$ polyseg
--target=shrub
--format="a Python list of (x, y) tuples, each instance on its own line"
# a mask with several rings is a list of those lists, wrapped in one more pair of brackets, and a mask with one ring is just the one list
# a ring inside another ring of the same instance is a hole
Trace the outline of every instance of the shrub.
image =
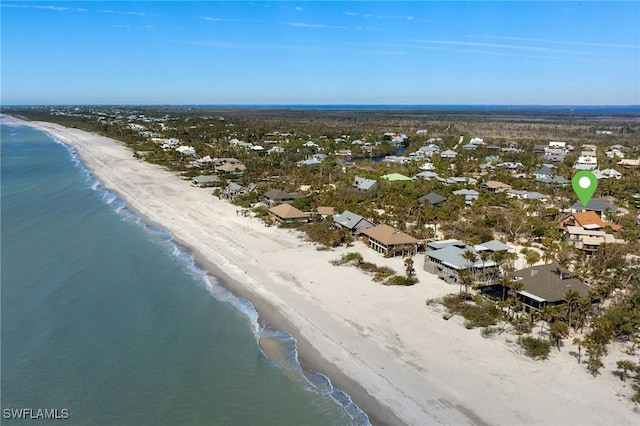
[(419, 280), (413, 276), (409, 277), (402, 275), (396, 275), (391, 277), (385, 282), (385, 285), (389, 285), (410, 286), (416, 284)]
[(547, 359), (550, 352), (550, 342), (546, 340), (539, 339), (531, 336), (521, 336), (518, 341), (519, 343), (525, 350), (526, 355), (532, 358), (537, 359)]
[(453, 294), (443, 297), (442, 304), (453, 314), (459, 314), (465, 318), (465, 327), (469, 328), (480, 327), (487, 327), (492, 325), (496, 325), (502, 314), (501, 310), (493, 303), (482, 299), (475, 299), (475, 303), (467, 303), (466, 296)]
[(373, 281), (378, 282), (384, 281), (387, 277), (392, 277), (390, 276), (394, 275), (394, 270), (388, 267), (384, 266), (380, 267), (378, 267), (376, 271), (374, 276)]

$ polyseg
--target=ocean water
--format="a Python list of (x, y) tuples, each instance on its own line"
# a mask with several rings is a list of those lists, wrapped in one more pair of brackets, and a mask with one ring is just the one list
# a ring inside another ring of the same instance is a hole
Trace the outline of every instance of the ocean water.
[[(113, 194), (103, 189), (79, 161), (75, 152), (43, 133), (27, 127), (1, 125), (1, 385), (2, 424), (32, 424), (33, 420), (9, 419), (11, 410), (23, 410), (22, 415), (37, 416), (40, 409), (69, 418), (57, 421), (72, 425), (366, 425), (369, 419), (344, 393), (332, 387), (326, 376), (302, 369), (298, 363), (294, 338), (288, 334), (262, 326), (250, 302), (236, 297), (192, 263), (193, 259), (174, 244), (169, 233), (147, 226)], [(278, 360), (269, 360), (260, 348), (259, 339), (281, 354)]]

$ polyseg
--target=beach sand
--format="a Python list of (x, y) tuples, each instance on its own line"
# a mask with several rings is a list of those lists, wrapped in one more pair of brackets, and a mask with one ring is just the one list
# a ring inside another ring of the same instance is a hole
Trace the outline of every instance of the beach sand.
[(403, 274), (402, 258), (386, 259), (357, 241), (352, 247), (321, 251), (293, 231), (265, 226), (258, 219), (236, 215), (237, 207), (212, 196), (210, 189), (197, 188), (174, 173), (134, 158), (132, 152), (117, 141), (90, 133), (43, 122), (23, 122), (6, 116), (3, 122), (24, 124), (43, 130), (76, 149), (85, 165), (106, 189), (113, 191), (147, 222), (170, 232), (176, 242), (188, 248), (198, 264), (213, 275), (223, 277), (224, 285), (253, 303), (264, 322), (275, 328), (290, 332), (298, 341), (298, 349), (303, 364), (328, 376), (336, 386), (345, 391), (370, 417), (373, 424), (408, 425), (443, 424), (611, 425), (640, 424), (640, 418), (627, 396), (631, 391), (612, 372), (618, 359), (613, 349), (602, 375), (594, 378), (570, 353), (573, 349), (568, 338), (561, 352), (554, 350), (547, 361), (534, 361), (521, 353), (514, 336), (501, 335), (483, 339), (478, 329), (466, 330), (460, 317), (443, 320), (444, 309), (427, 305), (425, 301), (459, 290), (422, 270), (423, 254), (414, 258), (419, 284), (411, 287), (389, 287), (372, 282), (370, 276), (352, 267), (330, 265), (330, 261), (349, 251), (360, 251), (365, 259), (380, 265), (388, 265)]

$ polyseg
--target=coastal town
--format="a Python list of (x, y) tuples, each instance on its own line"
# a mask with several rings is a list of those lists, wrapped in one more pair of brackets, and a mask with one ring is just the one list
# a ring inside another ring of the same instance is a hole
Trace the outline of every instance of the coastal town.
[[(636, 116), (585, 115), (577, 118), (549, 113), (536, 115), (444, 114), (409, 111), (370, 113), (347, 111), (208, 110), (119, 107), (39, 107), (5, 112), (26, 120), (48, 121), (97, 133), (126, 143), (135, 158), (159, 165), (180, 176), (185, 184), (211, 194), (211, 203), (233, 204), (236, 216), (295, 233), (319, 252), (336, 252), (331, 267), (353, 266), (371, 279), (372, 285), (419, 286), (425, 273), (436, 278), (444, 296), (423, 301), (428, 308), (442, 313), (443, 321), (462, 317), (460, 327), (477, 330), (485, 339), (508, 338), (516, 341), (522, 354), (542, 362), (568, 348), (587, 375), (616, 374), (627, 387), (621, 394), (634, 403), (640, 403), (638, 348), (640, 339), (640, 126)], [(597, 189), (586, 205), (579, 201), (572, 187), (572, 176), (585, 169), (597, 177)], [(604, 362), (615, 344), (615, 359)]]

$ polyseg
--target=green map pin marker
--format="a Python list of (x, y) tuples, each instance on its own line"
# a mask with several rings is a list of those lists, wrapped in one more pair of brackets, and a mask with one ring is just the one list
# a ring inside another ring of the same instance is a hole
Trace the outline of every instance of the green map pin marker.
[(597, 178), (592, 172), (583, 170), (578, 172), (573, 176), (572, 181), (572, 186), (579, 199), (585, 208), (589, 201), (595, 192), (598, 186), (598, 182)]

